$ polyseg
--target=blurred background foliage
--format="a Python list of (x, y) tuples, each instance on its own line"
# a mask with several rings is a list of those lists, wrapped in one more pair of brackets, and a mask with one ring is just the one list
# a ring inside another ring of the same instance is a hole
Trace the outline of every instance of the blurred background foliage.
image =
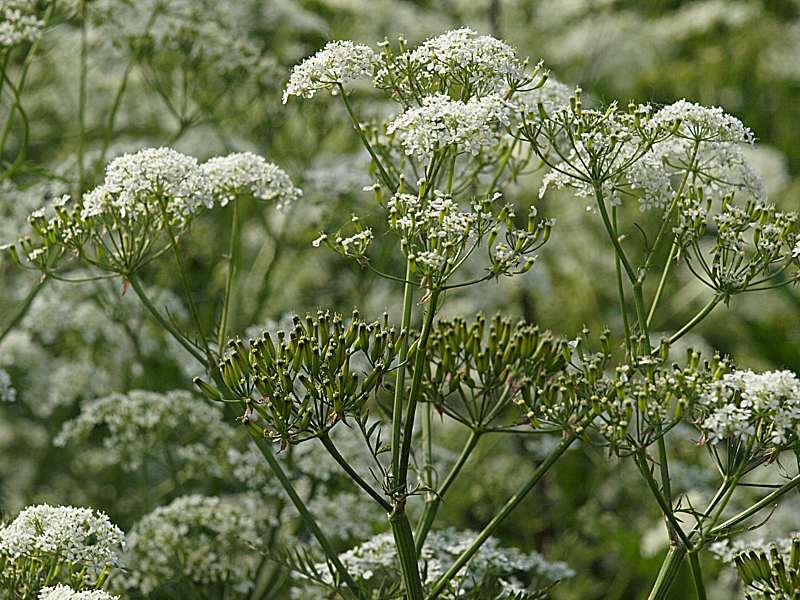
[[(101, 178), (105, 162), (120, 153), (165, 144), (201, 159), (235, 150), (253, 150), (284, 168), (304, 191), (304, 198), (284, 214), (251, 202), (245, 207), (242, 291), (232, 312), (232, 332), (279, 323), (290, 310), (301, 314), (322, 307), (349, 312), (355, 303), (365, 315), (398, 314), (400, 289), (334, 254), (310, 246), (320, 229), (335, 230), (356, 209), (369, 213), (368, 165), (341, 105), (331, 101), (281, 104), (281, 92), (291, 66), (335, 38), (372, 44), (401, 34), (411, 42), (463, 25), (505, 39), (534, 61), (541, 58), (559, 81), (580, 86), (595, 103), (632, 100), (666, 104), (681, 98), (723, 107), (752, 129), (760, 142), (750, 152), (773, 203), (797, 210), (800, 185), (800, 5), (797, 0), (558, 0), (285, 0), (218, 2), (210, 0), (60, 2), (35, 49), (19, 48), (8, 54), (8, 71), (15, 79), (28, 70), (22, 100), (29, 132), (17, 117), (1, 158), (7, 166), (25, 151), (18, 169), (0, 183), (0, 242), (18, 237), (28, 213), (56, 195), (88, 190)], [(0, 507), (7, 517), (35, 501), (96, 506), (127, 531), (155, 507), (187, 493), (216, 494), (275, 487), (254, 475), (226, 480), (225, 473), (176, 478), (156, 445), (135, 475), (108, 459), (102, 427), (79, 446), (54, 447), (53, 438), (92, 398), (135, 389), (159, 391), (190, 389), (191, 358), (159, 332), (117, 279), (79, 285), (53, 283), (37, 298), (25, 319), (0, 344), (0, 368), (11, 378), (5, 393), (17, 401), (0, 403)], [(658, 512), (630, 465), (609, 461), (597, 447), (572, 450), (501, 530), (501, 544), (539, 550), (550, 560), (566, 560), (578, 575), (554, 589), (553, 598), (619, 599), (644, 597), (666, 550)], [(537, 199), (541, 172), (533, 171), (505, 193), (510, 200), (558, 220), (556, 228), (536, 267), (524, 277), (489, 284), (449, 297), (445, 312), (469, 314), (481, 310), (526, 318), (563, 335), (576, 336), (583, 323), (595, 331), (616, 322), (613, 259), (596, 219), (566, 191)], [(686, 343), (734, 355), (740, 367), (800, 369), (800, 291), (785, 287), (774, 294), (737, 297), (728, 310), (718, 309)], [(522, 436), (485, 441), (440, 513), (443, 524), (476, 529), (511, 492), (552, 440)], [(228, 217), (217, 209), (200, 218), (184, 243), (199, 309), (212, 317), (222, 297)], [(385, 527), (382, 521), (359, 520), (356, 499), (345, 480), (308, 471), (313, 460), (285, 458), (330, 509), (324, 520), (343, 550)], [(689, 277), (668, 289), (656, 329), (667, 333), (695, 312), (704, 289)], [(10, 315), (36, 280), (5, 263), (0, 271), (0, 315)], [(677, 486), (688, 493), (705, 489), (701, 455), (687, 436), (684, 452), (675, 457)], [(154, 266), (146, 278), (177, 320), (187, 319), (173, 271)], [(735, 574), (707, 555), (705, 568), (717, 599), (733, 597)], [(780, 531), (800, 529), (795, 497), (766, 525)], [(231, 427), (230, 448), (208, 450), (231, 458), (233, 468), (247, 464), (243, 435)], [(353, 95), (363, 114), (386, 109), (366, 94)], [(454, 429), (438, 442), (457, 453), (463, 433)], [(674, 599), (691, 597), (686, 576), (673, 590)], [(403, 267), (377, 255), (381, 269), (397, 272)], [(163, 444), (184, 444), (185, 440), (168, 435)], [(12, 110), (9, 96), (3, 96), (2, 111)], [(170, 587), (160, 597), (181, 597)]]

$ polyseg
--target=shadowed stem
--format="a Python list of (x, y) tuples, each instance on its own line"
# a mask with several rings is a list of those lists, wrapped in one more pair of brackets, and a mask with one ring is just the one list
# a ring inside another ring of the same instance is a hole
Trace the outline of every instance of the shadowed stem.
[(697, 595), (698, 600), (706, 600), (707, 597), (703, 581), (702, 572), (697, 552), (689, 552), (689, 563), (691, 572)]
[(663, 562), (659, 573), (647, 600), (664, 600), (667, 596), (669, 590), (680, 570), (683, 561), (686, 555), (686, 550), (684, 546), (680, 545), (673, 545), (670, 548)]
[(495, 515), (477, 536), (467, 549), (463, 551), (453, 564), (436, 582), (426, 600), (433, 600), (443, 592), (449, 583), (470, 560), (487, 540), (513, 511), (545, 474), (578, 437), (569, 433), (549, 454), (529, 478)]
[(247, 427), (248, 432), (299, 513), (305, 525), (325, 552), (326, 558), (338, 576), (359, 600), (368, 600), (363, 592), (357, 585), (339, 558), (337, 553), (318, 525), (316, 521), (296, 491), (289, 478), (274, 455), (270, 443), (264, 438), (263, 434), (254, 423), (249, 422)]
[(439, 508), (447, 491), (454, 482), (477, 444), (481, 435), (481, 432), (473, 430), (470, 435), (459, 456), (456, 462), (451, 469), (442, 485), (436, 492), (432, 493), (432, 499), (426, 502), (423, 511), (416, 528), (415, 535), (415, 541), (417, 553), (419, 553), (424, 545), (427, 536), (434, 521)]
[(18, 325), (28, 312), (33, 302), (43, 288), (47, 280), (47, 275), (43, 274), (39, 280), (32, 288), (26, 296), (23, 302), (0, 333), (0, 342)]

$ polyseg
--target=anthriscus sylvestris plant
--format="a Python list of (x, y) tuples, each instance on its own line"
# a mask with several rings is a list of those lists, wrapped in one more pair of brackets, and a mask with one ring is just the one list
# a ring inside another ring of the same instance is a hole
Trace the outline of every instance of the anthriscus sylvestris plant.
[[(739, 509), (739, 493), (755, 470), (800, 450), (800, 380), (791, 372), (754, 373), (737, 369), (731, 358), (689, 350), (678, 357), (673, 346), (707, 317), (739, 296), (797, 283), (800, 254), (799, 217), (770, 205), (744, 151), (755, 136), (734, 116), (683, 100), (668, 106), (638, 104), (598, 106), (551, 78), (542, 65), (523, 60), (503, 41), (459, 28), (410, 47), (404, 39), (372, 47), (347, 41), (334, 41), (292, 69), (282, 101), (335, 96), (370, 160), (372, 207), (307, 241), (352, 260), (364, 275), (386, 279), (401, 299), (399, 314), (343, 316), (323, 306), (315, 313), (293, 315), (285, 327), (243, 339), (231, 333), (242, 268), (240, 203), (256, 200), (279, 210), (301, 200), (302, 193), (283, 170), (255, 154), (237, 153), (203, 162), (168, 148), (146, 149), (111, 160), (100, 184), (73, 199), (64, 196), (30, 215), (31, 234), (6, 248), (12, 260), (49, 278), (78, 281), (117, 277), (123, 291), (133, 290), (155, 321), (198, 362), (197, 388), (250, 437), (317, 545), (278, 558), (298, 573), (298, 590), (334, 598), (539, 598), (572, 572), (567, 566), (498, 546), (493, 536), (576, 441), (601, 447), (616, 459), (631, 461), (663, 516), (670, 547), (649, 599), (665, 598), (683, 562), (688, 560), (698, 598), (706, 598), (698, 554), (710, 544), (734, 537), (763, 510), (800, 485), (800, 475), (788, 473), (761, 498)], [(525, 277), (556, 230), (554, 220), (507, 201), (504, 192), (541, 170), (540, 199), (567, 188), (577, 209), (602, 230), (618, 296), (618, 321), (598, 333), (582, 328), (571, 339), (501, 316), (440, 317), (447, 300), (503, 278)], [(121, 585), (156, 587), (185, 571), (197, 582), (225, 586), (227, 576), (245, 580), (254, 573), (261, 529), (247, 522), (246, 504), (189, 495), (154, 513), (136, 527), (131, 552), (153, 567), (131, 572)], [(473, 533), (440, 528), (438, 511), (474, 453), (487, 438), (529, 433), (556, 440), (543, 459), (519, 466), (524, 473), (518, 489)], [(321, 446), (392, 531), (340, 553), (277, 455), (310, 444)], [(192, 226), (202, 218), (230, 218), (224, 292), (211, 320), (198, 308), (190, 288), (184, 245), (191, 242)], [(719, 473), (719, 489), (702, 505), (672, 491), (669, 447), (680, 428), (691, 428)], [(145, 441), (155, 427), (128, 414), (123, 427), (114, 427), (116, 403), (158, 407), (170, 423), (169, 407), (190, 407), (192, 398), (174, 396), (174, 405), (140, 392), (98, 400), (61, 432), (60, 444), (81, 437), (106, 420), (110, 437), (137, 430)], [(225, 548), (238, 526), (252, 543), (252, 555), (214, 565), (189, 555), (179, 569), (149, 546), (160, 535), (169, 536), (182, 527)], [(654, 335), (671, 277), (696, 277), (708, 290), (704, 304), (680, 327), (657, 340)], [(150, 298), (143, 280), (152, 264), (172, 260), (183, 289), (190, 325), (184, 328)], [(463, 428), (467, 440), (448, 471), (440, 471), (437, 438), (445, 425)], [(774, 585), (759, 555), (739, 568), (747, 584)], [(341, 452), (336, 436), (355, 438), (369, 459), (366, 467)], [(362, 114), (361, 97), (380, 100), (390, 111)], [(213, 513), (222, 518), (218, 528), (202, 524)], [(208, 427), (209, 437), (218, 437), (221, 428)], [(246, 581), (229, 593), (250, 589)]]

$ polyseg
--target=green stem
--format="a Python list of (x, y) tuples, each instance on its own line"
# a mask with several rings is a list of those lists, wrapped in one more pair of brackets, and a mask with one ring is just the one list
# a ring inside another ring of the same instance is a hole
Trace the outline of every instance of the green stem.
[(392, 506), (371, 486), (359, 475), (340, 453), (332, 441), (327, 433), (319, 434), (319, 439), (322, 444), (334, 459), (359, 487), (360, 487), (387, 512), (391, 512)]
[(365, 148), (368, 152), (379, 171), (382, 179), (393, 195), (397, 189), (397, 185), (389, 175), (368, 140), (358, 120), (348, 99), (345, 89), (341, 84), (337, 84), (342, 99), (353, 124)]
[(398, 359), (399, 363), (396, 374), (392, 415), (392, 434), (391, 438), (392, 458), (392, 474), (396, 482), (398, 477), (400, 460), (400, 447), (401, 443), (403, 398), (405, 390), (405, 374), (408, 350), (408, 333), (410, 329), (411, 322), (414, 286), (411, 282), (412, 270), (412, 263), (408, 260), (406, 270), (403, 300), (403, 309), (401, 325), (401, 331), (407, 333), (402, 343)]
[(400, 562), (405, 588), (405, 595), (408, 600), (421, 600), (425, 598), (420, 576), (413, 534), (404, 506), (405, 501), (403, 498), (389, 517)]
[(160, 325), (167, 331), (202, 365), (207, 369), (209, 364), (207, 358), (196, 349), (169, 321), (163, 316), (160, 313), (147, 296), (137, 277), (131, 274), (127, 278), (135, 292), (145, 307)]
[(655, 294), (650, 307), (647, 318), (647, 322), (648, 328), (651, 324), (659, 301), (664, 289), (666, 281), (678, 247), (677, 243), (674, 240), (671, 246), (667, 260), (664, 268)]
[(239, 202), (239, 198), (233, 200), (231, 228), (227, 275), (224, 299), (222, 309), (218, 330), (217, 345), (217, 352), (221, 354), (226, 335), (233, 290), (233, 286), (238, 270), (238, 260), (240, 251)]
[(367, 600), (365, 595), (355, 582), (339, 558), (338, 554), (324, 534), (305, 504), (300, 497), (278, 461), (273, 454), (271, 444), (264, 438), (262, 433), (254, 423), (248, 423), (248, 432), (287, 494), (300, 515), (304, 523), (324, 551), (327, 559), (343, 582), (353, 593), (356, 598)]
[(578, 437), (573, 435), (568, 435), (550, 453), (529, 478), (495, 515), (473, 541), (467, 549), (463, 551), (447, 571), (437, 580), (426, 600), (432, 600), (442, 593), (453, 578), (470, 560), (487, 540), (513, 511), (545, 474)]
[(677, 332), (669, 338), (668, 343), (671, 344), (681, 338), (703, 320), (715, 307), (722, 299), (721, 295), (717, 294), (687, 323)]
[(435, 493), (431, 494), (431, 499), (426, 501), (423, 511), (416, 528), (415, 535), (416, 549), (419, 554), (424, 544), (427, 536), (434, 521), (439, 508), (447, 491), (454, 482), (476, 446), (481, 436), (481, 432), (473, 430), (470, 435), (459, 456), (456, 462), (451, 469), (442, 485)]
[(650, 470), (647, 453), (642, 447), (636, 451), (636, 463), (658, 504), (666, 518), (671, 529), (680, 539), (684, 546), (689, 550), (693, 547), (674, 516), (671, 504), (666, 500)]
[(698, 600), (706, 600), (707, 597), (703, 580), (701, 568), (697, 552), (689, 552), (689, 564)]
[(423, 325), (418, 342), (414, 359), (413, 376), (405, 413), (398, 477), (396, 483), (400, 492), (405, 493), (409, 461), (416, 409), (422, 386), (422, 375), (426, 358), (428, 341), (432, 328), (439, 296), (441, 292), (439, 289), (433, 289), (426, 306), (423, 318)]
[(15, 328), (28, 312), (33, 302), (43, 288), (47, 280), (47, 275), (43, 273), (38, 282), (32, 288), (26, 296), (17, 311), (3, 329), (0, 333), (0, 342)]
[(755, 504), (719, 525), (711, 529), (710, 535), (715, 536), (725, 535), (726, 531), (734, 527), (774, 502), (787, 493), (800, 485), (800, 474), (798, 474), (782, 486), (763, 498)]
[[(617, 290), (620, 306), (620, 310), (622, 317), (626, 343), (626, 348), (629, 356), (633, 357), (633, 345), (630, 327), (626, 305), (622, 274), (621, 261), (619, 256), (615, 251), (615, 267), (617, 283)], [(618, 237), (617, 220), (617, 212), (616, 207), (612, 207), (612, 216), (614, 235)]]
[(683, 561), (686, 555), (686, 549), (682, 546), (671, 546), (662, 564), (660, 571), (648, 597), (648, 600), (665, 600), (671, 586), (678, 574)]

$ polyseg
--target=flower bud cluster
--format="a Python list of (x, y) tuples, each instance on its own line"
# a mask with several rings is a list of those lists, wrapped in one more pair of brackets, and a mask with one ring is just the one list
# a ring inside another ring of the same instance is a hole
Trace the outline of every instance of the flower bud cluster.
[[(388, 316), (381, 322), (366, 322), (356, 310), (348, 324), (337, 314), (318, 312), (316, 316), (293, 317), (294, 328), (287, 334), (278, 330), (275, 340), (270, 333), (249, 341), (246, 347), (239, 339), (229, 341), (227, 356), (218, 366), (225, 384), (247, 407), (247, 417), (262, 426), (266, 437), (283, 445), (300, 442), (326, 432), (349, 416), (360, 416), (369, 394), (379, 391), (384, 376), (394, 362), (405, 336), (388, 325)], [(197, 379), (196, 384), (215, 399), (221, 399), (217, 392)]]
[[(690, 188), (681, 204), (680, 221), (675, 230), (677, 239), (684, 249), (690, 268), (703, 283), (726, 297), (738, 293), (759, 288), (797, 261), (795, 250), (800, 239), (800, 218), (797, 213), (780, 211), (773, 205), (751, 200), (742, 206), (736, 203), (731, 195), (723, 198), (719, 210), (714, 210), (715, 204), (712, 197), (705, 195), (703, 189)], [(714, 235), (714, 244), (709, 248), (701, 242), (708, 231)]]
[(695, 404), (708, 383), (722, 377), (729, 369), (728, 361), (716, 356), (709, 361), (702, 361), (699, 353), (689, 350), (685, 365), (666, 365), (659, 359), (645, 357), (632, 364), (618, 366), (613, 373), (600, 378), (593, 387), (591, 400), (595, 417), (593, 426), (609, 445), (610, 450), (618, 454), (626, 454), (648, 446), (685, 417), (691, 414)]
[(751, 600), (790, 600), (795, 597), (800, 589), (800, 537), (796, 537), (781, 544), (789, 547), (784, 551), (775, 544), (771, 545), (767, 551), (762, 549), (743, 551), (734, 558), (735, 565), (743, 584), (747, 586), (746, 599)]
[(433, 402), (439, 410), (473, 427), (485, 427), (506, 413), (505, 409), (515, 403), (526, 407), (532, 405), (533, 389), (542, 387), (550, 376), (565, 369), (569, 354), (566, 343), (524, 321), (512, 324), (511, 320), (497, 315), (489, 321), (482, 315), (478, 315), (470, 324), (463, 318), (439, 321), (431, 334), (429, 345), (430, 360), (424, 371), (425, 391), (428, 401)]

